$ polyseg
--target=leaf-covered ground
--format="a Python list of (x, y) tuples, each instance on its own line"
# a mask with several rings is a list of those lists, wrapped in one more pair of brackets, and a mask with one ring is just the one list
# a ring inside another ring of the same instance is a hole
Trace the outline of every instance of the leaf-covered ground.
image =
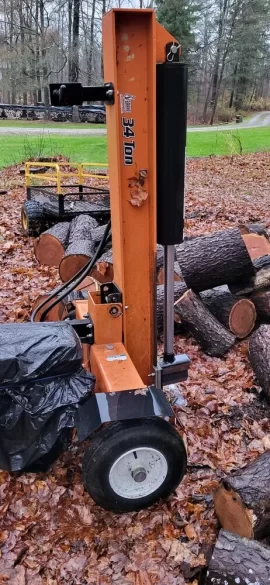
[[(48, 474), (12, 476), (0, 470), (0, 584), (22, 585), (183, 585), (190, 582), (197, 583), (198, 572), (204, 564), (217, 533), (217, 522), (213, 513), (212, 492), (220, 478), (235, 467), (241, 466), (270, 447), (269, 409), (259, 398), (247, 356), (247, 342), (238, 343), (224, 359), (211, 358), (202, 353), (193, 339), (178, 336), (175, 341), (177, 349), (188, 354), (192, 360), (188, 381), (181, 387), (187, 406), (178, 407), (179, 431), (186, 442), (188, 453), (188, 473), (174, 495), (167, 501), (141, 512), (116, 516), (97, 507), (83, 489), (80, 474), (81, 447), (76, 444), (56, 463)], [(269, 229), (270, 155), (265, 153), (231, 158), (217, 158), (187, 161), (186, 227), (188, 235), (199, 235), (236, 225), (240, 222), (263, 222)], [(23, 321), (29, 317), (32, 303), (40, 293), (51, 289), (57, 281), (57, 270), (38, 266), (33, 256), (32, 241), (22, 238), (20, 231), (20, 205), (24, 198), (23, 178), (19, 174), (19, 167), (0, 172), (0, 188), (8, 188), (8, 194), (0, 197), (1, 220), (0, 233), (1, 260), (0, 281), (0, 322)]]

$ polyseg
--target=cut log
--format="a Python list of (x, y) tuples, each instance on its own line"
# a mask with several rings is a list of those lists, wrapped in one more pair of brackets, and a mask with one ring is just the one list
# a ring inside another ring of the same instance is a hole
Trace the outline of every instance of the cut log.
[[(157, 301), (156, 305), (157, 315), (157, 328), (158, 334), (161, 334), (163, 330), (163, 318), (164, 296), (164, 286), (162, 285), (158, 285), (157, 288)], [(186, 284), (183, 282), (175, 282), (174, 285), (174, 299), (175, 301), (185, 293), (187, 289)]]
[(245, 295), (250, 294), (259, 290), (264, 289), (270, 287), (270, 255), (268, 254), (254, 260), (253, 264), (255, 271), (255, 276), (247, 279), (243, 279), (242, 283), (233, 284), (229, 286), (231, 293), (237, 295)]
[[(58, 321), (62, 320), (65, 313), (65, 304), (62, 300), (58, 304), (49, 311), (45, 318), (45, 322), (48, 321)], [(49, 294), (43, 294), (38, 296), (32, 307), (32, 311), (34, 311), (38, 306), (42, 302), (48, 298)], [(51, 299), (48, 303), (47, 302), (43, 308), (38, 311), (35, 318), (35, 322), (39, 322), (41, 317), (41, 315), (46, 308), (47, 308), (50, 303), (51, 305), (52, 300)]]
[(113, 262), (112, 249), (104, 253), (100, 258), (96, 264), (96, 270), (91, 273), (91, 275), (99, 281), (99, 275), (104, 279), (103, 282), (111, 282), (113, 279)]
[(257, 314), (259, 318), (269, 320), (270, 318), (270, 290), (268, 289), (266, 290), (261, 290), (256, 292), (252, 294), (251, 299), (254, 304), (255, 305)]
[(34, 242), (34, 251), (36, 259), (40, 264), (50, 266), (56, 266), (58, 267), (63, 256), (68, 242), (69, 230), (70, 226), (68, 222), (61, 222), (41, 234)]
[(220, 485), (215, 492), (214, 497), (215, 512), (222, 527), (240, 536), (244, 536), (248, 538), (262, 539), (270, 535), (270, 451), (267, 451), (246, 467), (235, 472), (223, 479)]
[(209, 291), (200, 292), (200, 297), (204, 304), (213, 315), (228, 329), (238, 338), (242, 339), (248, 336), (253, 329), (256, 321), (256, 311), (254, 303), (250, 299), (236, 297), (231, 294), (228, 289), (226, 290), (222, 287), (220, 287)]
[(98, 224), (96, 220), (92, 217), (88, 215), (79, 215), (72, 220), (70, 224), (69, 241), (69, 246), (73, 241), (82, 240), (87, 240), (90, 238), (92, 241), (92, 231), (97, 228), (98, 228)]
[(268, 585), (270, 581), (270, 548), (262, 544), (255, 541), (240, 537), (225, 530), (221, 530), (218, 537), (208, 568), (204, 585)]
[(106, 227), (106, 224), (97, 227), (93, 229), (92, 230), (91, 232), (92, 238), (95, 244), (95, 246), (98, 246), (103, 237), (107, 226)]
[(243, 234), (242, 237), (244, 241), (250, 256), (252, 260), (253, 260), (265, 255), (270, 254), (270, 243), (266, 237), (262, 235), (259, 235), (255, 233), (250, 233), (246, 234)]
[[(174, 264), (174, 281), (181, 281), (183, 280), (182, 275), (180, 270), (179, 265), (176, 261)], [(164, 267), (162, 266), (157, 273), (157, 284), (159, 285), (164, 284)]]
[(186, 241), (176, 248), (176, 256), (179, 263), (182, 274), (187, 286), (197, 292), (207, 290), (222, 285), (240, 281), (253, 275), (254, 273), (254, 268), (241, 234), (238, 228), (217, 232), (208, 236), (200, 237)]
[(235, 336), (226, 329), (210, 312), (200, 299), (190, 288), (183, 296), (178, 299), (174, 305), (175, 311), (180, 317), (183, 324), (187, 329), (191, 333), (207, 354), (218, 357), (222, 356), (235, 344)]
[(252, 233), (265, 236), (269, 240), (269, 236), (267, 231), (264, 225), (260, 223), (254, 223), (252, 224), (241, 224), (238, 226), (242, 235)]
[(71, 278), (77, 274), (87, 263), (93, 257), (95, 250), (95, 246), (93, 240), (90, 239), (86, 240), (80, 240), (78, 239), (69, 244), (64, 256), (61, 261), (59, 267), (59, 274), (62, 282), (67, 282)]
[(252, 335), (249, 342), (249, 356), (250, 362), (258, 382), (268, 399), (270, 400), (270, 325), (266, 324), (262, 324)]

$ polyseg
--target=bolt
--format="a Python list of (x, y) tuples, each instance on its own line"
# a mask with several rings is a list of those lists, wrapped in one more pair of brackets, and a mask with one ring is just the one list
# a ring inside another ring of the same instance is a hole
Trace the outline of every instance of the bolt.
[(124, 308), (126, 309), (124, 310), (126, 310), (130, 307), (126, 305)]
[(87, 323), (86, 328), (91, 329), (92, 329), (92, 324), (88, 324)]
[(119, 314), (119, 311), (117, 307), (111, 307), (109, 311), (110, 315), (115, 316)]
[(146, 470), (142, 467), (139, 467), (134, 470), (133, 470), (131, 474), (135, 482), (144, 482), (147, 476)]

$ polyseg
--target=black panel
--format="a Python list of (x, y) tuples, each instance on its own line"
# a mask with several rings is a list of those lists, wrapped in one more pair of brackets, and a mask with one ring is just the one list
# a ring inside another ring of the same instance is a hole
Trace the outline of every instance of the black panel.
[(181, 243), (183, 238), (184, 212), (184, 188), (185, 166), (186, 129), (187, 119), (187, 65), (180, 63), (169, 63), (157, 64), (157, 240), (160, 245), (173, 245)]

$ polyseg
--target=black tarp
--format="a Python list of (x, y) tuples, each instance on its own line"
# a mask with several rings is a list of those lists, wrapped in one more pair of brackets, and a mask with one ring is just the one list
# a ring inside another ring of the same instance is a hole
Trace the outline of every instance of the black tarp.
[(74, 427), (75, 414), (79, 404), (91, 396), (95, 378), (81, 367), (82, 351), (80, 341), (76, 333), (67, 322), (57, 323), (33, 323), (1, 325), (0, 330), (0, 468), (12, 471), (17, 471), (27, 468), (45, 456), (50, 454), (65, 430)]

